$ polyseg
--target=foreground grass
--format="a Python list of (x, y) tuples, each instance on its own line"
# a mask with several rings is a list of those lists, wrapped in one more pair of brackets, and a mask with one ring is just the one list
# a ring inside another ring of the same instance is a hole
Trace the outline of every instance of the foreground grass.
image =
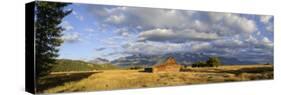
[[(47, 83), (51, 80), (43, 77), (41, 81), (46, 80), (42, 83), (41, 88), (45, 88), (38, 91), (48, 93), (64, 92), (87, 91), (107, 90), (118, 89), (138, 88), (147, 87), (170, 86), (179, 85), (194, 84), (211, 83), (224, 82), (237, 81), (258, 80), (269, 79), (273, 79), (273, 65), (240, 65), (238, 66), (223, 66), (215, 68), (193, 68), (189, 67), (185, 68), (180, 72), (170, 73), (154, 73), (140, 72), (143, 70), (105, 70), (100, 73), (88, 74), (82, 74), (80, 77), (76, 76), (73, 77), (79, 77), (74, 81), (57, 81), (61, 84), (53, 86), (48, 86), (53, 83)], [(55, 76), (53, 74), (52, 78), (59, 79), (63, 79), (67, 76)], [(67, 77), (71, 79), (71, 76), (68, 75)], [(48, 87), (44, 87), (47, 85)]]

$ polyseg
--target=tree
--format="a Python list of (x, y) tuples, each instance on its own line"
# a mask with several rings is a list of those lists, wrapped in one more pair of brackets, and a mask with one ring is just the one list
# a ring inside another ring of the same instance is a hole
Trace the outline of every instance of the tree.
[(36, 64), (36, 76), (38, 77), (43, 76), (49, 73), (49, 71), (54, 63), (55, 63), (55, 59), (58, 55), (58, 47), (64, 42), (61, 38), (63, 29), (60, 25), (60, 24), (65, 16), (71, 13), (71, 10), (64, 10), (64, 6), (65, 7), (70, 3), (62, 3), (48, 2), (40, 1), (35, 3), (35, 44), (36, 60), (35, 58)]
[(199, 62), (195, 62), (193, 65), (192, 63), (192, 67), (206, 67), (206, 62), (200, 61)]
[(207, 66), (210, 67), (219, 67), (217, 66), (221, 65), (220, 61), (218, 57), (209, 57), (209, 58), (206, 62)]
[(205, 62), (206, 61), (201, 61), (193, 63), (192, 66), (193, 67), (217, 67), (221, 65), (220, 61), (218, 57), (209, 57), (207, 61)]

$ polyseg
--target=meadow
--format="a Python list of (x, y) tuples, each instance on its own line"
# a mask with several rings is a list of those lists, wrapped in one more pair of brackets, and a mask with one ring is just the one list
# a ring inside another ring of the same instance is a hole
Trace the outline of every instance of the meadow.
[(244, 81), (253, 80), (260, 80), (273, 79), (273, 65), (269, 64), (265, 65), (264, 63), (259, 65), (238, 65), (226, 66), (212, 67), (196, 68), (188, 66), (186, 67), (182, 67), (180, 72), (162, 73), (155, 73), (143, 72), (143, 69), (130, 70), (128, 69), (101, 70), (95, 70), (87, 72), (69, 73), (54, 73), (42, 78), (38, 80), (38, 85), (37, 90), (41, 93), (74, 92), (79, 91), (91, 91), (108, 90), (121, 89), (140, 88), (149, 87), (172, 86), (182, 85), (199, 84), (214, 83), (225, 82)]

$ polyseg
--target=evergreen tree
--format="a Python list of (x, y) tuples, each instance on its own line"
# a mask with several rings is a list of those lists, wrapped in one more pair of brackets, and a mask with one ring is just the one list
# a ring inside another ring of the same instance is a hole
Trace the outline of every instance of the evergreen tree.
[(36, 76), (38, 77), (43, 76), (49, 73), (49, 71), (54, 63), (55, 63), (55, 59), (58, 55), (58, 47), (64, 42), (61, 38), (63, 29), (60, 25), (60, 24), (65, 16), (71, 13), (71, 10), (64, 10), (64, 6), (65, 7), (70, 3), (61, 3), (51, 2), (37, 1), (35, 5), (35, 44), (36, 52), (35, 50), (36, 56)]

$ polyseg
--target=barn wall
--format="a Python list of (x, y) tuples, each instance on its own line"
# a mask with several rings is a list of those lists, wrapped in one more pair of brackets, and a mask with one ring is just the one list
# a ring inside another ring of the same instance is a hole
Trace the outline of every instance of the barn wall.
[(180, 70), (180, 65), (165, 65), (161, 66), (157, 67), (158, 66), (153, 67), (153, 72), (179, 72)]

